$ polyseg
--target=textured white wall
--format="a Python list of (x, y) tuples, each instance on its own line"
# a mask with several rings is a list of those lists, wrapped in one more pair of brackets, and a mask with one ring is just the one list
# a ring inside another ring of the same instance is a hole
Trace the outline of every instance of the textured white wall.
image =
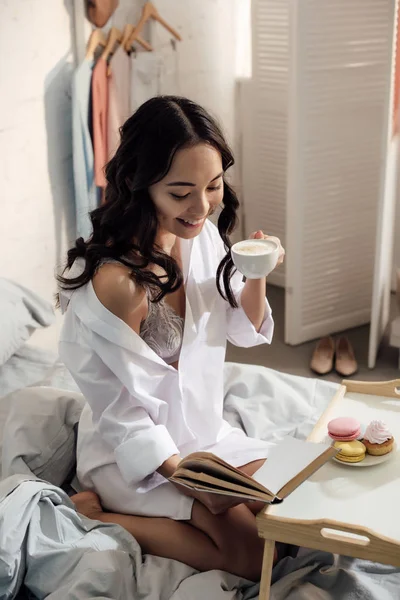
[(0, 165), (1, 197), (0, 236), (0, 275), (19, 281), (50, 300), (54, 291), (54, 269), (57, 262), (64, 258), (67, 236), (74, 228), (72, 207), (70, 82), (71, 72), (71, 0), (0, 0)]
[[(56, 265), (64, 262), (66, 249), (74, 231), (72, 168), (70, 85), (72, 69), (73, 25), (71, 0), (0, 0), (0, 180), (2, 184), (0, 204), (0, 275), (18, 281), (51, 300), (55, 290), (54, 275)], [(177, 93), (187, 96), (203, 104), (217, 116), (232, 143), (234, 139), (235, 112), (234, 99), (235, 73), (235, 3), (241, 0), (155, 0), (159, 13), (180, 32), (184, 40), (177, 48), (178, 84)], [(137, 22), (143, 4), (142, 0), (120, 0), (120, 5), (112, 23), (122, 28), (127, 21)], [(158, 51), (169, 51), (170, 38), (159, 25), (153, 24), (145, 32)]]

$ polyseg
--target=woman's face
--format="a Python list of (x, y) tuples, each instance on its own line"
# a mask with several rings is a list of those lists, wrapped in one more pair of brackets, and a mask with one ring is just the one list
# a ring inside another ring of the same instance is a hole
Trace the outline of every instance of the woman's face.
[(160, 229), (182, 238), (189, 239), (198, 235), (201, 231), (206, 219), (222, 201), (224, 192), (223, 187), (223, 173), (222, 160), (219, 152), (209, 145), (202, 143), (195, 146), (181, 149), (176, 153), (168, 174), (160, 181), (149, 188), (149, 192), (157, 211)]

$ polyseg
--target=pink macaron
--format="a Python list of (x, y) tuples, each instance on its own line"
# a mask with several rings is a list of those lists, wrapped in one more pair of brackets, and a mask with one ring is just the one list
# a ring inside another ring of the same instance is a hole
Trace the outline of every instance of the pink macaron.
[(328, 424), (328, 433), (331, 438), (337, 441), (352, 441), (358, 438), (361, 434), (361, 430), (360, 423), (356, 419), (349, 417), (341, 417), (331, 420)]

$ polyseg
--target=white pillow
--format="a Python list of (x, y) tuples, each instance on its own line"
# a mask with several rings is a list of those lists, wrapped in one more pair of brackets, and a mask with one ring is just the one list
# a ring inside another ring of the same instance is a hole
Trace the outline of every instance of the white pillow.
[(52, 324), (55, 319), (53, 308), (50, 303), (42, 299), (33, 292), (22, 286), (6, 279), (0, 277), (0, 366), (4, 364), (23, 344), (30, 336), (35, 329), (39, 327), (46, 327)]
[(2, 477), (2, 451), (3, 441), (2, 443), (3, 437), (4, 427), (7, 420), (10, 409), (12, 393), (4, 398), (0, 398), (0, 480)]
[(10, 405), (8, 416), (3, 430), (2, 474), (3, 478), (16, 474), (33, 474), (57, 486), (61, 486), (74, 469), (76, 458), (76, 440), (77, 426), (84, 403), (84, 398), (81, 393), (67, 391), (49, 387), (32, 387), (20, 390), (10, 395), (7, 399)]

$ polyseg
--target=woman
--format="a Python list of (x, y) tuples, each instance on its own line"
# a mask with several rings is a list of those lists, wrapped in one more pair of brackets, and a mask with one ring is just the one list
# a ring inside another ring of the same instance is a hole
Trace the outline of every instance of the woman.
[[(106, 203), (91, 214), (93, 233), (89, 240), (79, 239), (68, 254), (68, 277), (61, 277), (60, 303), (66, 314), (60, 341), (60, 355), (87, 400), (79, 425), (77, 474), (84, 491), (73, 498), (79, 511), (101, 521), (121, 524), (137, 539), (144, 552), (183, 561), (199, 570), (221, 569), (254, 580), (260, 576), (263, 546), (257, 535), (255, 513), (261, 508), (257, 503), (245, 505), (213, 494), (191, 492), (168, 481), (183, 456), (198, 450), (210, 451), (252, 475), (267, 457), (269, 444), (246, 436), (223, 420), (223, 370), (227, 340), (244, 347), (271, 342), (273, 327), (271, 311), (265, 296), (265, 279), (243, 282), (240, 274), (234, 273), (228, 237), (236, 225), (238, 200), (224, 176), (234, 159), (215, 121), (199, 106), (184, 98), (160, 97), (148, 101), (122, 126), (120, 147), (106, 169)], [(221, 206), (217, 229), (207, 218)], [(261, 231), (251, 237), (265, 237)]]

